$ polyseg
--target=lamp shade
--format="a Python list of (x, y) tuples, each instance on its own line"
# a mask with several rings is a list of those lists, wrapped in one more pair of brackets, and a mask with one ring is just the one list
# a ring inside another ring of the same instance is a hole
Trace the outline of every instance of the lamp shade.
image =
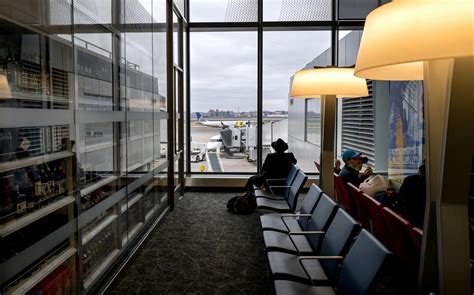
[(354, 75), (354, 68), (348, 68), (328, 67), (326, 68), (319, 68), (302, 70), (295, 73), (292, 84), (290, 97), (299, 98), (316, 98), (322, 95), (335, 95), (338, 97), (360, 97), (368, 95), (367, 85), (365, 79), (356, 77)]
[(8, 99), (12, 97), (11, 94), (11, 93), (7, 78), (5, 75), (1, 74), (0, 75), (0, 99)]
[(386, 80), (423, 80), (423, 61), (438, 59), (473, 56), (474, 52), (474, 0), (394, 0), (371, 12), (367, 17), (362, 37), (355, 68), (355, 75), (369, 79)]

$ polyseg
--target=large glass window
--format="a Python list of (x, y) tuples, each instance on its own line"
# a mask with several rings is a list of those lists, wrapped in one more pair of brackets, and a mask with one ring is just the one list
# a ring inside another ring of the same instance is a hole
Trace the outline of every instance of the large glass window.
[[(270, 143), (280, 137), (289, 143), (289, 151), (294, 153), (298, 161), (298, 166), (308, 172), (316, 172), (313, 162), (319, 160), (320, 148), (319, 144), (320, 130), (319, 125), (307, 124), (305, 118), (312, 118), (316, 109), (306, 110), (306, 104), (305, 99), (289, 99), (292, 75), (298, 70), (316, 65), (325, 67), (330, 61), (330, 52), (326, 49), (330, 48), (330, 32), (326, 31), (264, 31), (263, 52), (264, 64), (263, 73), (263, 123), (262, 127), (263, 137), (263, 148), (262, 152), (263, 158), (270, 151)], [(318, 53), (325, 57), (324, 61), (317, 59)]]
[(191, 67), (191, 170), (195, 172), (253, 172), (257, 170), (255, 166), (257, 137), (256, 119), (257, 41), (255, 32), (192, 32), (190, 41), (191, 53), (190, 59)]
[(321, 110), (320, 99), (309, 99), (307, 100), (306, 123), (306, 136), (307, 141), (320, 147), (321, 135)]

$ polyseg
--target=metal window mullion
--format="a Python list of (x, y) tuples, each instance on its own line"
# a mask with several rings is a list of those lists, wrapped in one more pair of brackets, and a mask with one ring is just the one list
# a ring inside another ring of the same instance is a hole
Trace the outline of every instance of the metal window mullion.
[[(78, 100), (78, 80), (77, 57), (75, 41), (75, 29), (74, 4), (75, 0), (71, 0), (70, 8), (71, 28), (72, 58), (73, 88), (69, 92), (70, 96), (72, 94), (73, 102), (68, 105), (73, 108), (72, 113), (73, 121), (70, 129), (75, 131), (74, 137), (71, 136), (76, 140), (75, 145), (76, 150), (75, 155), (71, 160), (77, 163), (72, 163), (72, 167), (76, 170), (71, 172), (74, 174), (71, 176), (76, 189), (75, 194), (76, 202), (76, 211), (78, 212), (81, 205), (81, 198), (79, 186), (80, 184), (80, 167), (78, 164), (79, 159), (78, 155), (79, 137), (79, 125), (77, 124), (76, 111), (79, 105)], [(73, 281), (74, 283), (71, 288), (77, 293), (79, 293), (82, 279), (83, 277), (83, 271), (82, 267), (78, 267), (77, 274), (73, 274)], [(82, 256), (82, 234), (79, 230), (78, 218), (75, 219), (75, 230), (77, 242), (77, 254), (80, 259)], [(72, 148), (72, 144), (70, 144), (70, 148)]]
[(263, 0), (258, 0), (258, 21), (257, 44), (258, 51), (257, 66), (257, 173), (260, 173), (263, 161), (262, 157), (263, 155), (262, 151), (263, 139), (263, 79)]
[[(186, 91), (186, 105), (187, 109), (186, 118), (186, 125), (185, 127), (187, 131), (186, 134), (186, 146), (187, 154), (186, 156), (188, 160), (186, 163), (186, 172), (187, 174), (191, 173), (191, 164), (190, 160), (191, 146), (191, 112), (190, 75), (191, 74), (190, 67), (190, 32), (189, 27), (190, 26), (186, 25), (186, 48), (184, 48), (184, 53), (186, 57), (185, 61), (187, 70), (185, 83)], [(189, 20), (189, 10), (188, 8), (186, 12)], [(187, 6), (189, 8), (189, 0), (186, 0)]]
[[(122, 169), (121, 165), (122, 163), (121, 158), (122, 154), (121, 137), (121, 124), (127, 124), (127, 117), (126, 110), (121, 110), (121, 84), (122, 82), (120, 78), (121, 70), (121, 58), (122, 54), (121, 49), (121, 41), (125, 42), (125, 33), (120, 33), (114, 30), (112, 34), (112, 51), (113, 69), (112, 73), (113, 109), (115, 111), (122, 111), (126, 113), (123, 121), (113, 121), (113, 140), (114, 144), (113, 151), (113, 173), (119, 177), (119, 183), (121, 180), (120, 178)], [(115, 29), (119, 29), (118, 31), (124, 27), (124, 21), (121, 20), (122, 10), (121, 1), (112, 1), (112, 27)], [(118, 249), (122, 249), (122, 231), (120, 233), (122, 218), (120, 218), (121, 210), (117, 208), (114, 208), (119, 216), (116, 220), (115, 233), (115, 242)], [(127, 189), (126, 187), (122, 190), (127, 194)], [(126, 69), (126, 60), (125, 58), (124, 70)], [(127, 77), (124, 73), (125, 82)], [(126, 47), (124, 43), (124, 51), (126, 50)], [(126, 137), (124, 140), (126, 148)], [(124, 157), (127, 157), (127, 153), (125, 153)], [(127, 160), (125, 160), (125, 165), (127, 165)], [(123, 52), (124, 57), (126, 57), (124, 52)]]
[(167, 124), (167, 139), (168, 161), (167, 182), (168, 204), (170, 207), (170, 211), (174, 211), (174, 140), (173, 142), (174, 132), (173, 127), (175, 122), (174, 103), (174, 86), (173, 47), (173, 6), (172, 0), (167, 0), (166, 5), (166, 25), (167, 29), (166, 36), (166, 46), (167, 50), (166, 54), (167, 60), (166, 66), (167, 70), (167, 109), (169, 116)]
[(178, 18), (178, 63), (181, 68), (181, 71), (178, 75), (178, 112), (180, 115), (178, 121), (178, 145), (179, 149), (182, 153), (180, 158), (178, 162), (178, 170), (179, 184), (181, 185), (180, 194), (181, 196), (184, 192), (184, 164), (186, 156), (183, 152), (184, 152), (184, 88), (183, 82), (184, 76), (183, 45), (183, 19), (180, 15)]

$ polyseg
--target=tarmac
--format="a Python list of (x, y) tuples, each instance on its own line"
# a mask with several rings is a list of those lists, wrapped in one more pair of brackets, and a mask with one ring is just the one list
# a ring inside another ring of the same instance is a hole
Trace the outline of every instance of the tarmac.
[[(234, 154), (233, 156), (227, 155), (223, 151), (219, 153), (224, 170), (224, 172), (237, 173), (245, 172), (250, 173), (255, 173), (257, 170), (256, 166), (256, 162), (249, 162), (246, 155), (242, 153)], [(220, 128), (205, 126), (192, 123), (191, 126), (191, 149), (195, 147), (205, 148), (208, 142), (212, 136), (219, 135)], [(211, 172), (208, 168), (207, 161), (201, 161), (197, 163), (191, 161), (191, 172)]]

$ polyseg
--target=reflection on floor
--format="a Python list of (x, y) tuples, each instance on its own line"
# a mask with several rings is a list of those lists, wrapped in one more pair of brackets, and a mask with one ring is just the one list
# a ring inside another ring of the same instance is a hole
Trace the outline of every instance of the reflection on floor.
[(177, 203), (175, 211), (166, 216), (164, 222), (157, 227), (131, 260), (108, 290), (108, 294), (256, 294), (274, 294), (274, 289), (268, 266), (267, 257), (264, 249), (262, 233), (258, 213), (242, 216), (231, 214), (226, 209), (226, 202), (236, 193), (202, 193), (188, 192), (183, 199)]

